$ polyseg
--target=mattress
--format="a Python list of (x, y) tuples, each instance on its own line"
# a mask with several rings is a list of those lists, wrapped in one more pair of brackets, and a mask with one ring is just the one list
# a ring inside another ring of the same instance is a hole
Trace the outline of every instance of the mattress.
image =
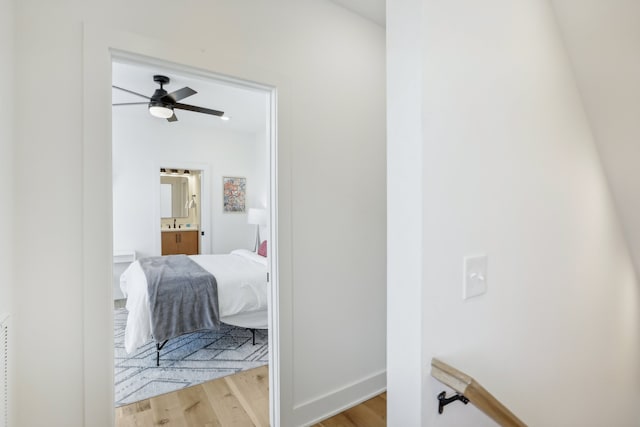
[[(215, 276), (217, 282), (220, 319), (223, 323), (249, 328), (266, 329), (268, 320), (267, 275), (267, 259), (248, 250), (238, 249), (228, 254), (206, 255), (193, 255), (188, 257)], [(120, 277), (120, 287), (127, 300), (126, 306), (128, 313), (124, 342), (126, 351), (130, 353), (139, 347), (152, 340), (147, 280), (138, 260), (129, 266)]]

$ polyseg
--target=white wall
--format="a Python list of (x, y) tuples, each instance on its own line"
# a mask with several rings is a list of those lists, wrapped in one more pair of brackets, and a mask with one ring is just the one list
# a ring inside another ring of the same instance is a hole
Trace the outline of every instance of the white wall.
[[(397, 373), (403, 374), (402, 354), (390, 349), (388, 369), (389, 381), (389, 425), (470, 426), (495, 425), (477, 410), (453, 404), (438, 416), (435, 396), (446, 387), (429, 377), (430, 358), (438, 357), (475, 377), (529, 425), (590, 426), (635, 426), (638, 419), (639, 298), (637, 281), (591, 133), (553, 15), (548, 2), (406, 0), (388, 3), (388, 35), (393, 41), (406, 31), (402, 24), (420, 16), (419, 46), (390, 44), (389, 59), (407, 52), (418, 57), (423, 77), (415, 89), (421, 93), (422, 117), (411, 116), (409, 138), (420, 137), (421, 147), (407, 147), (401, 136), (390, 132), (389, 150), (412, 151), (423, 163), (389, 163), (389, 183), (407, 174), (405, 167), (421, 175), (422, 189), (412, 206), (422, 210), (421, 258), (422, 276), (419, 283), (422, 299), (421, 366), (412, 368), (424, 381), (417, 391), (422, 394), (421, 414), (401, 404), (401, 397), (416, 390), (414, 382), (394, 382)], [(478, 253), (488, 254), (488, 293), (473, 300), (461, 300), (463, 256)], [(403, 296), (402, 274), (390, 274), (389, 291), (389, 336), (404, 333), (399, 318), (404, 303), (413, 317), (416, 291)], [(402, 113), (401, 94), (413, 103), (410, 92), (398, 91), (401, 63), (390, 62), (389, 118)], [(400, 424), (406, 410), (421, 420), (419, 424)], [(389, 254), (405, 249), (399, 242), (390, 240)], [(389, 205), (389, 218), (401, 216), (400, 207)], [(397, 271), (397, 264), (390, 255), (389, 272)], [(400, 197), (391, 185), (389, 199)], [(551, 396), (573, 396), (561, 400)]]
[[(5, 224), (3, 236), (0, 240), (0, 318), (4, 318), (4, 315), (12, 313), (13, 309), (12, 295), (13, 275), (13, 220), (14, 206), (13, 151), (14, 125), (13, 121), (14, 77), (14, 42), (13, 35), (14, 21), (13, 4), (12, 0), (0, 0), (0, 59), (0, 81), (4, 83), (4, 95), (9, 102), (0, 103), (0, 177), (2, 202), (0, 204), (0, 224)], [(14, 372), (12, 368), (14, 353), (9, 353), (9, 395), (13, 393), (12, 379)], [(9, 415), (13, 412), (12, 401), (10, 401)], [(11, 343), (13, 333), (10, 332)]]
[[(83, 50), (83, 44), (105, 42), (100, 34), (117, 34), (116, 41), (131, 50), (151, 54), (161, 52), (179, 62), (267, 82), (278, 81), (279, 142), (278, 167), (281, 309), (282, 426), (298, 425), (348, 404), (385, 386), (385, 208), (384, 29), (324, 1), (216, 2), (151, 2), (62, 0), (55, 3), (37, 0), (16, 1), (18, 53), (16, 79), (22, 92), (17, 104), (15, 169), (24, 211), (14, 219), (22, 234), (15, 246), (15, 266), (22, 272), (15, 285), (17, 350), (16, 426), (49, 426), (110, 425), (111, 409), (103, 405), (113, 391), (105, 372), (109, 365), (109, 304), (111, 227), (110, 102), (108, 50)], [(55, 100), (55, 107), (35, 121), (33, 111), (42, 103), (43, 93)], [(65, 338), (50, 332), (47, 328), (64, 332)], [(91, 75), (82, 73), (93, 66)]]
[[(0, 224), (12, 225), (13, 219), (13, 111), (12, 101), (0, 104), (0, 154), (0, 181), (2, 185), (2, 202), (0, 206)], [(12, 100), (14, 95), (13, 84), (14, 49), (13, 44), (13, 6), (11, 0), (1, 0), (0, 7), (0, 57), (4, 58), (0, 63), (0, 81), (5, 82), (8, 92), (6, 96)], [(13, 227), (5, 227), (7, 232), (0, 241), (0, 315), (11, 312), (11, 299), (12, 265), (12, 241)]]
[[(420, 154), (422, 149), (422, 70), (421, 17), (419, 13), (413, 14), (395, 13), (392, 3), (388, 1), (387, 26), (387, 254), (387, 384), (388, 426), (419, 426), (423, 404), (422, 389), (422, 299), (422, 158)], [(418, 11), (422, 0), (405, 1), (405, 8)]]
[[(210, 192), (207, 196), (210, 202), (212, 225), (203, 224), (201, 229), (205, 230), (204, 239), (208, 239), (213, 253), (228, 253), (234, 249), (243, 248), (252, 249), (255, 238), (255, 227), (247, 224), (247, 213), (222, 213), (222, 176), (241, 176), (247, 178), (247, 202), (267, 198), (268, 173), (265, 167), (257, 170), (255, 154), (259, 148), (264, 157), (260, 160), (267, 165), (268, 160), (263, 148), (265, 143), (261, 135), (228, 131), (192, 124), (187, 127), (148, 117), (133, 116), (122, 108), (114, 108), (113, 115), (114, 250), (134, 249), (139, 257), (158, 255), (157, 249), (160, 218), (155, 218), (158, 211), (159, 166), (165, 162), (175, 165), (207, 164), (212, 174), (208, 178)], [(178, 219), (177, 224), (190, 222), (186, 219)], [(203, 200), (197, 199), (201, 206)]]

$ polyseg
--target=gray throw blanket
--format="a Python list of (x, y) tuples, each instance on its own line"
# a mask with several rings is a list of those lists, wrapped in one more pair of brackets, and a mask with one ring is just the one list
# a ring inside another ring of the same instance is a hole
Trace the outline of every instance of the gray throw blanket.
[(215, 277), (185, 255), (172, 255), (168, 256), (143, 258), (139, 261), (147, 279), (151, 321), (151, 332), (156, 341), (161, 342), (180, 335), (203, 329), (218, 329), (220, 325), (217, 286)]

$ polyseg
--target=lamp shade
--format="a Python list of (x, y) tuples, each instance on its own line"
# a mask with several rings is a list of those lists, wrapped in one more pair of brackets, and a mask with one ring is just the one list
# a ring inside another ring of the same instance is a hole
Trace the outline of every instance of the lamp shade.
[(248, 213), (247, 220), (248, 224), (261, 225), (266, 225), (266, 210), (257, 208), (249, 208)]

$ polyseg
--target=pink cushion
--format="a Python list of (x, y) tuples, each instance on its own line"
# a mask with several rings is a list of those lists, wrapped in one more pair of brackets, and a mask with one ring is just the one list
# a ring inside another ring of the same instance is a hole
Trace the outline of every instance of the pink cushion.
[(267, 257), (267, 242), (265, 239), (260, 245), (258, 249), (258, 255), (265, 257)]

